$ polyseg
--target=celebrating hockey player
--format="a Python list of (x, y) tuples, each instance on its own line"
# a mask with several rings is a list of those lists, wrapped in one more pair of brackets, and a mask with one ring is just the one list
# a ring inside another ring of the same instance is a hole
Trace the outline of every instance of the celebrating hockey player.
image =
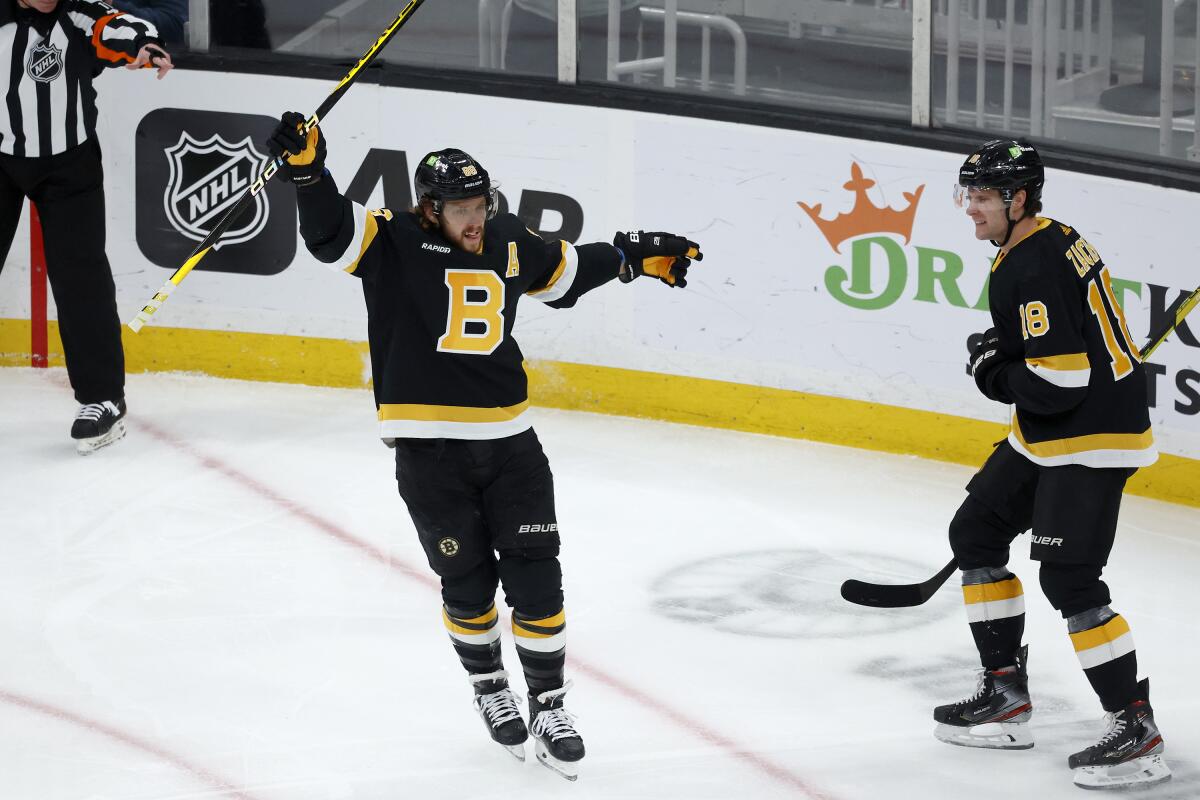
[(1023, 647), (1024, 605), (1021, 581), (1007, 569), (1010, 542), (1021, 532), (1032, 529), (1031, 557), (1040, 562), (1039, 581), (1046, 598), (1061, 613), (1082, 668), (1107, 714), (1107, 730), (1096, 744), (1068, 757), (1075, 783), (1086, 788), (1111, 788), (1165, 781), (1171, 774), (1161, 757), (1163, 745), (1149, 701), (1149, 680), (1137, 681), (1136, 653), (1128, 623), (1110, 607), (1110, 593), (1101, 576), (1113, 544), (1123, 488), (1135, 470), (1157, 459), (1148, 413), (1146, 375), (1113, 290), (1109, 271), (1094, 247), (1074, 227), (1040, 216), (1044, 169), (1037, 151), (1024, 142), (996, 140), (971, 154), (960, 169), (955, 198), (974, 224), (976, 237), (1000, 247), (991, 267), (989, 299), (993, 325), (974, 345), (969, 368), (980, 391), (989, 399), (1014, 406), (1011, 431), (968, 484), (968, 495), (950, 525), (950, 543), (961, 571), (967, 615), (983, 668), (977, 690), (970, 698), (934, 709), (937, 738), (958, 745), (1018, 750), (1034, 746), (1028, 724), (1033, 708), (1027, 682), (1027, 647)]
[[(586, 750), (564, 706), (565, 620), (552, 473), (527, 413), (527, 380), (519, 347), (511, 335), (519, 298), (525, 294), (556, 308), (572, 307), (581, 295), (617, 277), (626, 282), (644, 274), (682, 288), (691, 259), (701, 259), (698, 244), (667, 233), (617, 233), (613, 245), (545, 241), (511, 214), (497, 214), (497, 192), (483, 166), (459, 149), (428, 153), (414, 173), (416, 208), (370, 211), (342, 196), (325, 165), (326, 145), (318, 127), (302, 136), (300, 114), (287, 113), (268, 144), (273, 154), (290, 154), (281, 173), (297, 186), (301, 235), (317, 259), (363, 280), (376, 403), (382, 438), (395, 448), (397, 482), (433, 571), (441, 577), (444, 625), (475, 690), (474, 705), (494, 740), (523, 760), (525, 740), (532, 731), (539, 760), (572, 781)], [(530, 711), (527, 729), (503, 667), (495, 595), (499, 584), (512, 611), (512, 630), (528, 688)]]

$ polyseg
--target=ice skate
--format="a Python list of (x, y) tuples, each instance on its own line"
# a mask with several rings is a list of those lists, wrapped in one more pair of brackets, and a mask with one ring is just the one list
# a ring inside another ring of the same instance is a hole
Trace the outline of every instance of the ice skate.
[(80, 407), (71, 430), (71, 437), (77, 441), (77, 452), (81, 455), (88, 455), (119, 440), (125, 436), (126, 428), (123, 418), (126, 413), (126, 405), (123, 398), (116, 401), (87, 404)]
[(539, 762), (571, 782), (578, 778), (578, 764), (585, 755), (585, 748), (581, 737), (574, 727), (574, 717), (566, 711), (563, 705), (564, 694), (572, 687), (569, 680), (562, 688), (544, 692), (538, 695), (530, 694), (530, 730), (535, 740), (535, 751)]
[(528, 731), (517, 704), (520, 700), (507, 685), (507, 672), (503, 670), (497, 672), (474, 675), (468, 677), (477, 691), (473, 703), (493, 739), (522, 763), (525, 759), (524, 743), (528, 737)]
[(1161, 757), (1164, 748), (1163, 739), (1156, 726), (1148, 699), (1148, 679), (1138, 684), (1140, 697), (1124, 709), (1106, 715), (1107, 730), (1096, 744), (1069, 757), (1068, 764), (1074, 771), (1074, 784), (1085, 789), (1124, 789), (1145, 787), (1171, 779), (1171, 771)]
[(981, 672), (977, 689), (972, 696), (953, 704), (939, 706), (934, 709), (934, 719), (938, 724), (935, 730), (935, 738), (948, 743), (963, 746), (999, 749), (1027, 749), (1035, 746), (1028, 724), (1032, 709), (1027, 682), (1026, 660), (1028, 647), (1022, 647), (1015, 656), (1015, 666)]

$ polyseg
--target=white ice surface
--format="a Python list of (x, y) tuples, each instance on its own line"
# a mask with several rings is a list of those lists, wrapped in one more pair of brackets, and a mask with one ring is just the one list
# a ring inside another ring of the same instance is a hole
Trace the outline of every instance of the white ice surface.
[[(935, 742), (930, 709), (974, 690), (974, 654), (954, 580), (923, 607), (887, 612), (850, 606), (837, 596), (846, 576), (908, 582), (930, 576), (949, 556), (944, 532), (971, 472), (967, 468), (805, 442), (587, 414), (536, 410), (535, 423), (556, 475), (574, 689), (568, 699), (589, 748), (580, 779), (571, 785), (530, 761), (521, 766), (487, 738), (439, 618), (439, 597), (394, 484), (391, 453), (376, 440), (368, 393), (175, 376), (131, 376), (127, 440), (87, 458), (76, 456), (67, 433), (75, 408), (61, 370), (0, 369), (0, 798), (11, 800), (134, 800), (217, 797), (262, 800), (379, 800), (401, 798), (823, 798), (835, 800), (890, 798), (1081, 798), (1065, 766), (1067, 754), (1095, 740), (1101, 712), (1076, 662), (1061, 620), (1040, 595), (1023, 536), (1011, 564), (1026, 585), (1036, 748), (1025, 752), (976, 751)], [(1141, 798), (1200, 797), (1198, 698), (1200, 533), (1195, 510), (1127, 496), (1107, 580), (1133, 631), (1176, 779)], [(506, 631), (507, 666), (520, 672)]]

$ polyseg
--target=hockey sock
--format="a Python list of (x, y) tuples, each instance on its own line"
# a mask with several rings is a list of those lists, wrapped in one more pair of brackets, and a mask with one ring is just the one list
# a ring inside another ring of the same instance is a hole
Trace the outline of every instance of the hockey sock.
[(992, 670), (1013, 665), (1022, 640), (1025, 615), (1024, 596), (1020, 580), (1005, 568), (981, 568), (962, 571), (963, 595), (971, 631), (979, 652), (982, 666), (986, 669)]
[(1068, 631), (1083, 670), (1106, 711), (1113, 712), (1123, 709), (1138, 696), (1136, 651), (1128, 623), (1106, 605), (1068, 617)]
[[(503, 669), (497, 611), (493, 603), (482, 611), (470, 611), (443, 606), (443, 620), (455, 650), (467, 672), (473, 675), (498, 672)], [(504, 688), (506, 682), (499, 679), (495, 681), (487, 681), (476, 684), (476, 693), (485, 694)]]
[(526, 679), (530, 695), (536, 695), (548, 690), (561, 688), (564, 683), (565, 643), (565, 612), (561, 609), (556, 613), (544, 618), (533, 618), (515, 610), (512, 617), (512, 626), (517, 650)]

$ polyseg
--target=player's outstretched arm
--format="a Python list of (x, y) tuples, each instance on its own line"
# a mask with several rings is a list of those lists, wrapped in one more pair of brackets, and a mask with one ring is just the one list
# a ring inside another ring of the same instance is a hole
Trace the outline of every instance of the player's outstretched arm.
[(651, 275), (673, 287), (685, 287), (687, 271), (693, 260), (699, 261), (703, 259), (699, 244), (680, 236), (664, 232), (633, 231), (617, 233), (612, 244), (620, 251), (623, 261), (619, 274), (620, 281), (627, 283), (642, 275)]
[(546, 260), (542, 277), (534, 283), (528, 294), (554, 308), (570, 308), (584, 294), (618, 277), (626, 283), (641, 275), (651, 275), (672, 286), (685, 286), (687, 270), (693, 261), (703, 258), (697, 243), (669, 233), (636, 231), (617, 233), (613, 245), (599, 242), (573, 247), (565, 242), (547, 242), (545, 246)]

